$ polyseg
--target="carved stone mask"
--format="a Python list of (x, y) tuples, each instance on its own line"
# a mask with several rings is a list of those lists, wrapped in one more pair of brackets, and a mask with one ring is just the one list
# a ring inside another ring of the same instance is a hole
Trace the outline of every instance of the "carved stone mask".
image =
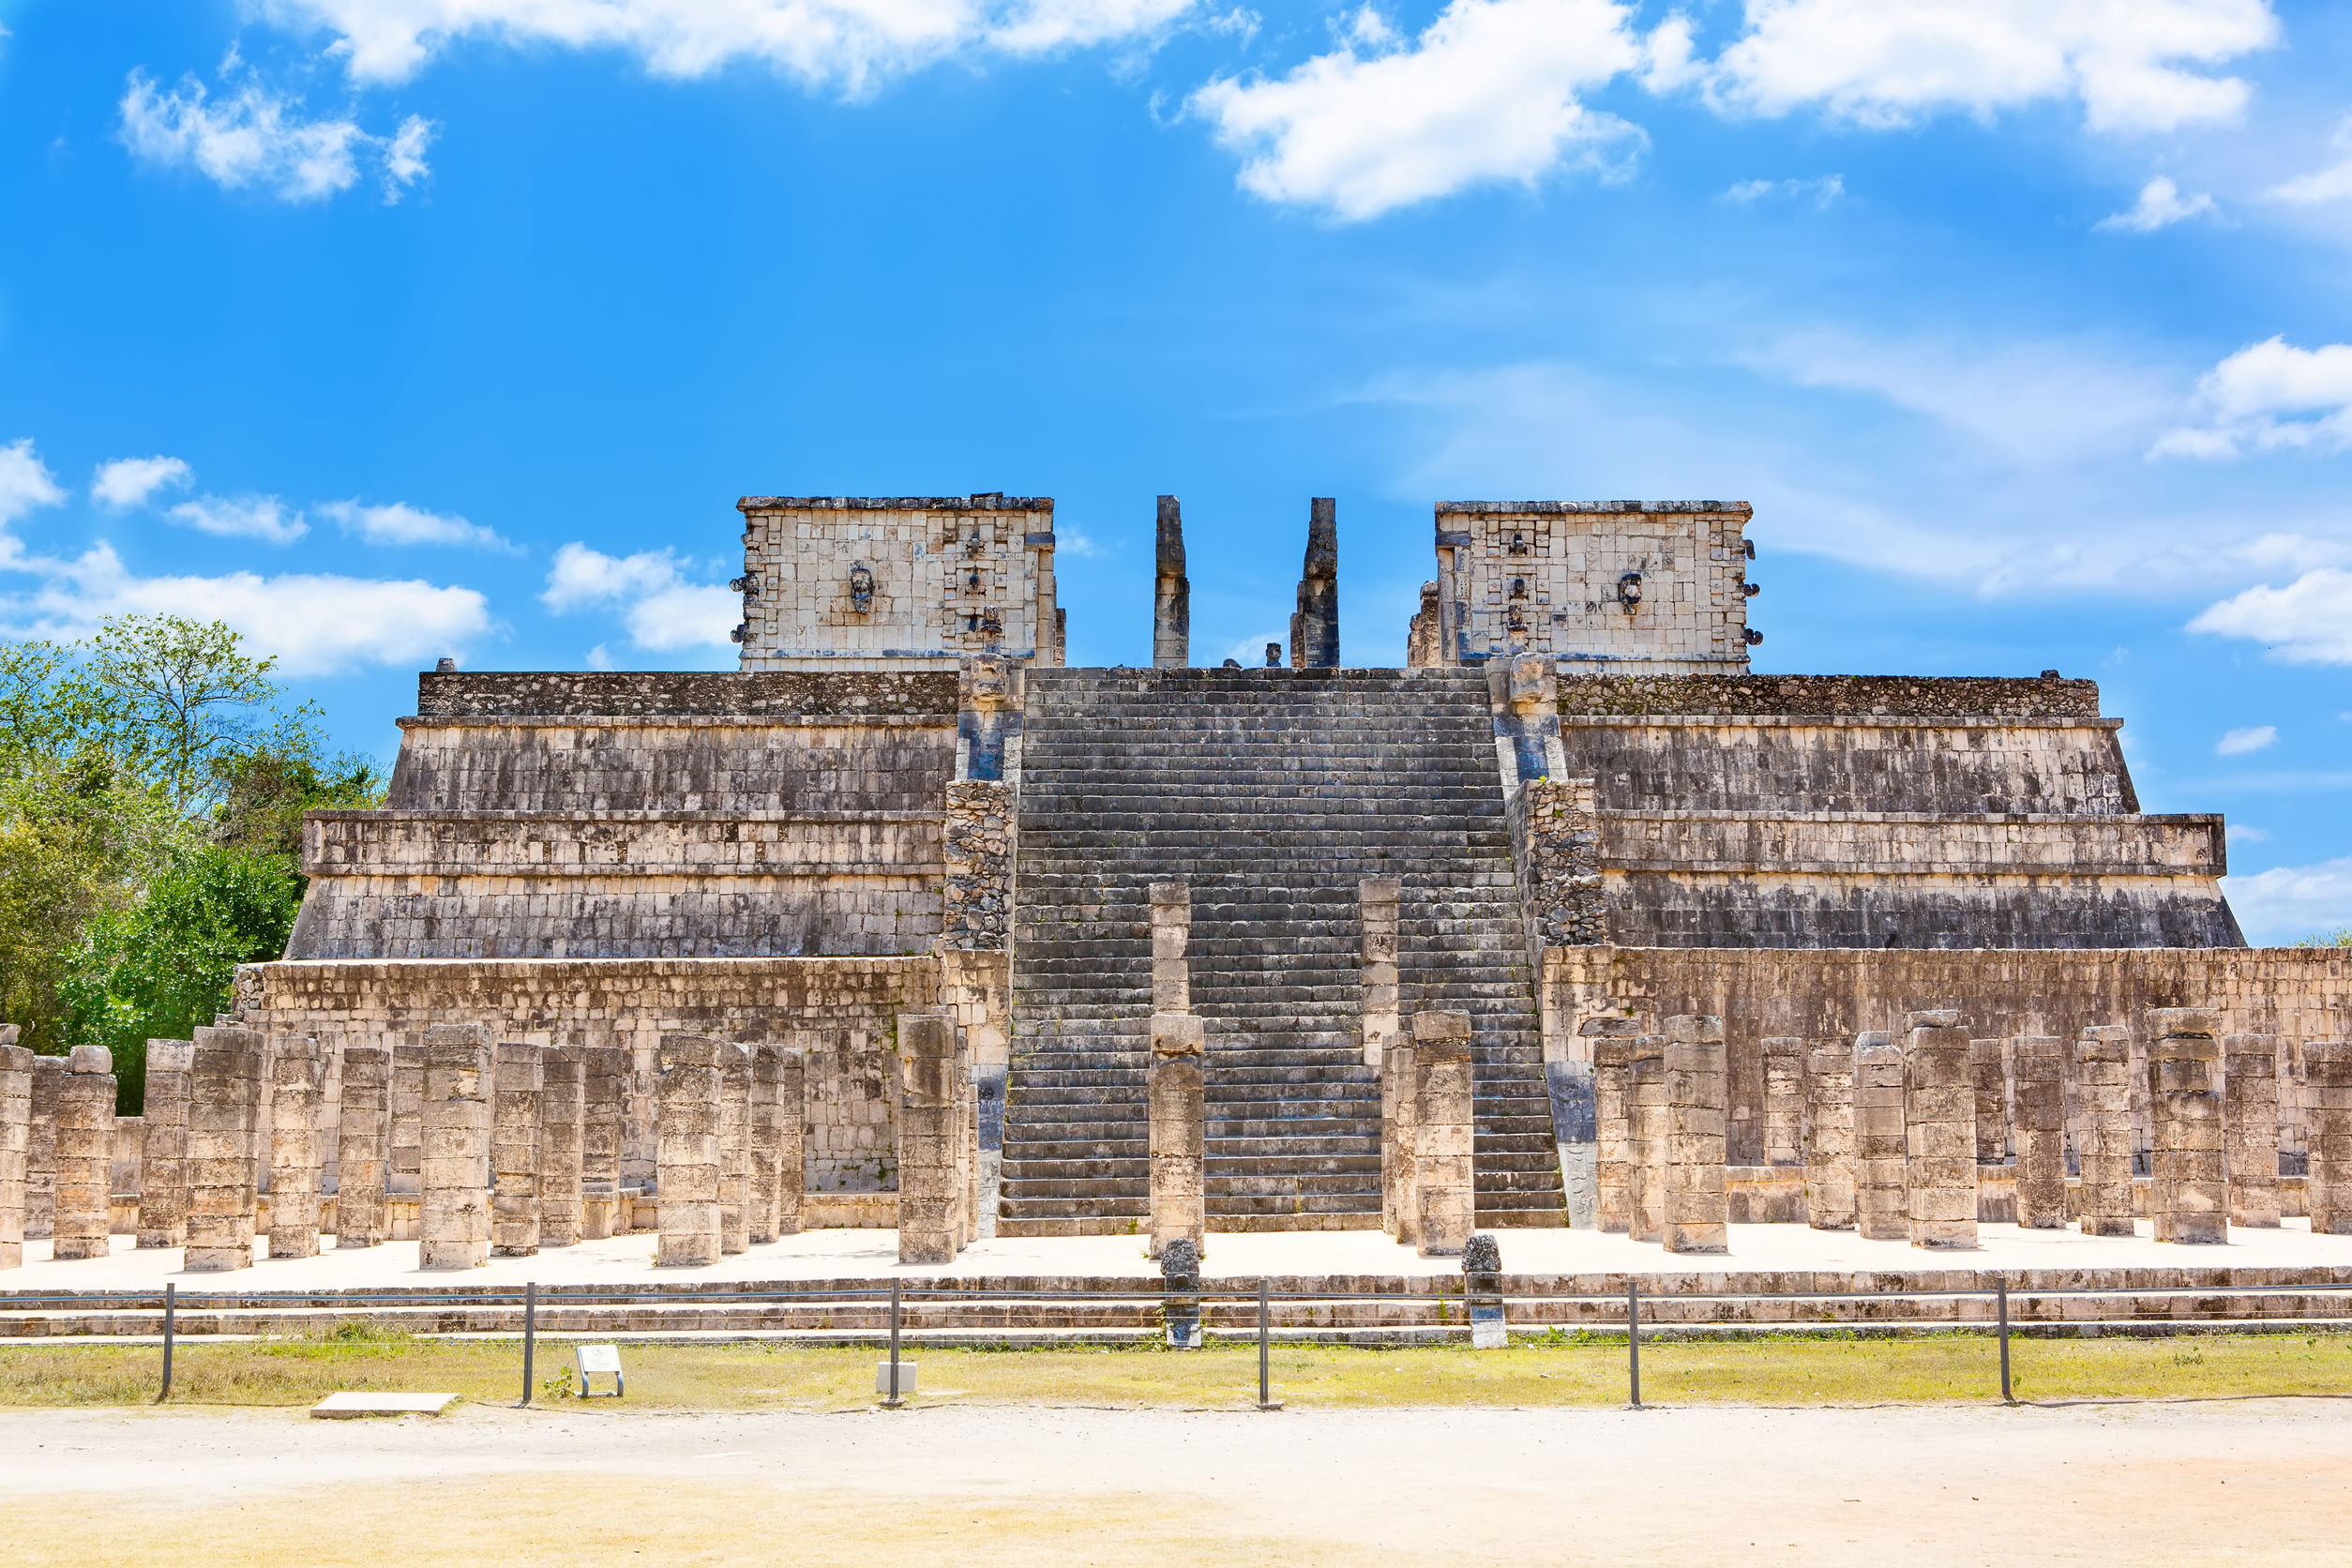
[(1522, 652), (1512, 657), (1509, 675), (1509, 699), (1514, 709), (1523, 712), (1537, 711), (1557, 702), (1557, 679), (1551, 656), (1542, 652)]
[(972, 657), (970, 666), (970, 702), (975, 710), (986, 710), (1001, 707), (1008, 701), (1010, 681), (1007, 660), (1000, 656), (985, 655)]
[(854, 565), (850, 574), (850, 595), (852, 610), (862, 614), (871, 610), (875, 588), (875, 580), (871, 569), (863, 564)]

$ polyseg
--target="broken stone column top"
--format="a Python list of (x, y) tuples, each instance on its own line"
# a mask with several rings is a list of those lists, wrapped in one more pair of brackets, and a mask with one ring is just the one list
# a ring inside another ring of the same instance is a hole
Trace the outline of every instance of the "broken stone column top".
[(1666, 1038), (1669, 1043), (1688, 1044), (1723, 1041), (1724, 1026), (1720, 1017), (1710, 1015), (1678, 1015), (1667, 1018), (1665, 1026)]
[(72, 1048), (68, 1062), (68, 1072), (77, 1075), (104, 1075), (112, 1072), (111, 1050), (101, 1046), (85, 1044)]
[(2128, 1060), (2130, 1034), (2129, 1027), (2118, 1025), (2090, 1025), (2083, 1028), (2077, 1052), (2078, 1059), (2098, 1062), (2122, 1062)]
[(1413, 1014), (1412, 1022), (1413, 1036), (1418, 1048), (1433, 1056), (1467, 1054), (1471, 1032), (1470, 1017), (1466, 1011), (1425, 1009)]
[(687, 1033), (665, 1033), (660, 1036), (659, 1048), (660, 1061), (664, 1066), (684, 1065), (716, 1067), (721, 1063), (721, 1042), (714, 1038)]
[(1395, 904), (1401, 900), (1401, 879), (1394, 876), (1362, 878), (1360, 885), (1360, 899), (1366, 904)]
[(1156, 569), (1160, 576), (1183, 576), (1186, 568), (1182, 529), (1180, 498), (1170, 493), (1156, 497)]
[(1155, 1013), (1151, 1016), (1149, 1030), (1151, 1048), (1154, 1056), (1170, 1057), (1203, 1054), (1205, 1041), (1204, 1020), (1187, 1014)]
[(1629, 1018), (1595, 1018), (1585, 1020), (1580, 1026), (1578, 1032), (1581, 1036), (1599, 1038), (1623, 1037), (1628, 1038), (1638, 1036), (1641, 1032), (1640, 1019)]
[(1915, 1031), (1924, 1029), (1942, 1030), (1959, 1028), (1963, 1021), (1959, 1009), (1947, 1009), (1912, 1010), (1907, 1014), (1907, 1029)]
[(2218, 1035), (2219, 1020), (2215, 1010), (2205, 1007), (2149, 1008), (2148, 1015), (2151, 1033), (2159, 1037), (2187, 1037)]
[(1188, 882), (1176, 881), (1154, 882), (1150, 884), (1150, 896), (1156, 917), (1163, 908), (1182, 907), (1189, 911), (1190, 898)]
[(1172, 495), (1161, 495), (1157, 506), (1156, 564), (1153, 663), (1155, 668), (1184, 668), (1189, 663), (1189, 602), (1179, 499)]
[(146, 1043), (146, 1068), (148, 1072), (185, 1072), (192, 1067), (194, 1049), (192, 1041), (150, 1039)]

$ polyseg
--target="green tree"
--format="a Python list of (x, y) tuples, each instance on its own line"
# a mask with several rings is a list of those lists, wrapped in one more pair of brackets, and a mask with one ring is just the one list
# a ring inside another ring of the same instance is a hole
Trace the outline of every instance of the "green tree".
[(95, 686), (113, 740), (132, 752), (142, 774), (162, 788), (175, 808), (191, 817), (217, 804), (224, 768), (243, 754), (266, 749), (298, 755), (316, 754), (316, 707), (275, 708), (282, 690), (270, 677), (276, 659), (249, 657), (241, 650), (238, 635), (220, 622), (203, 623), (173, 615), (128, 615), (107, 620), (88, 642), (87, 679)]

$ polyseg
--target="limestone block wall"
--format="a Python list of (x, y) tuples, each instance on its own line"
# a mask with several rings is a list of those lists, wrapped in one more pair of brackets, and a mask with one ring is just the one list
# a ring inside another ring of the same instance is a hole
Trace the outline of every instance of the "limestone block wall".
[(1747, 667), (1744, 530), (1752, 511), (1745, 503), (1708, 501), (1624, 502), (1442, 502), (1435, 508), (1440, 644), (1446, 663), (1482, 660), (1518, 644), (1560, 659), (1564, 668), (1595, 664), (1643, 671)]
[(745, 519), (745, 619), (739, 635), (746, 671), (789, 669), (801, 660), (946, 658), (994, 649), (1049, 667), (1061, 666), (1063, 651), (1055, 586), (1053, 501), (997, 493), (957, 497), (744, 497), (737, 505)]
[(656, 1054), (664, 1032), (806, 1049), (808, 1112), (804, 1131), (807, 1185), (811, 1193), (892, 1190), (893, 1022), (899, 1013), (932, 1010), (942, 999), (937, 959), (918, 957), (301, 961), (246, 966), (238, 972), (236, 994), (242, 1024), (266, 1033), (314, 1035), (332, 1056), (347, 1044), (419, 1045), (435, 1024), (481, 1024), (501, 1040), (626, 1048), (631, 1063), (623, 1103), (622, 1178), (640, 1184), (653, 1174)]

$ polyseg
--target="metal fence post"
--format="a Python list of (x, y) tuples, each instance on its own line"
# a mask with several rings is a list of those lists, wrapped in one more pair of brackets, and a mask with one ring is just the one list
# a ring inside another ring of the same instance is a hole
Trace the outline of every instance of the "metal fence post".
[(175, 1329), (176, 1282), (167, 1282), (164, 1298), (162, 1366), (161, 1386), (157, 1398), (158, 1404), (169, 1397), (172, 1390)]
[(1639, 1304), (1637, 1281), (1629, 1278), (1627, 1287), (1629, 1355), (1629, 1380), (1632, 1409), (1642, 1409), (1639, 1359)]
[(886, 1397), (883, 1402), (884, 1408), (897, 1409), (902, 1405), (899, 1389), (899, 1373), (901, 1325), (901, 1282), (894, 1279), (891, 1286), (889, 1341), (889, 1364)]
[(2006, 1404), (2013, 1404), (2011, 1359), (2008, 1300), (2005, 1276), (1997, 1278), (1997, 1304), (2001, 1400)]
[(522, 1387), (520, 1404), (526, 1407), (530, 1405), (533, 1397), (535, 1322), (535, 1281), (527, 1281), (526, 1287), (525, 1319), (524, 1323)]
[(1270, 1289), (1268, 1280), (1261, 1277), (1258, 1304), (1259, 1398), (1258, 1408), (1261, 1410), (1280, 1410), (1282, 1405), (1271, 1399), (1269, 1346), (1270, 1338)]

